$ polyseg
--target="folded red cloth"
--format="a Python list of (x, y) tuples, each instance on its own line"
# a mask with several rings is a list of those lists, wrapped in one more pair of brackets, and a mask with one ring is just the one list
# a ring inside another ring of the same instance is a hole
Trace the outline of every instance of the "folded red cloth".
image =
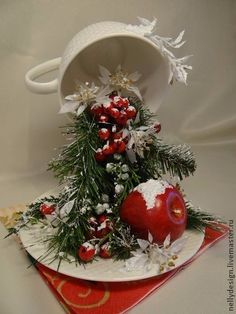
[(204, 242), (199, 250), (191, 259), (181, 266), (169, 272), (159, 276), (144, 280), (127, 282), (108, 283), (104, 282), (95, 282), (77, 279), (63, 275), (51, 270), (39, 263), (36, 266), (42, 276), (66, 311), (66, 312), (76, 314), (118, 314), (126, 312), (141, 301), (152, 292), (160, 287), (188, 265), (207, 249), (221, 239), (228, 233), (228, 226), (222, 226), (222, 231), (217, 231), (207, 228), (206, 230)]

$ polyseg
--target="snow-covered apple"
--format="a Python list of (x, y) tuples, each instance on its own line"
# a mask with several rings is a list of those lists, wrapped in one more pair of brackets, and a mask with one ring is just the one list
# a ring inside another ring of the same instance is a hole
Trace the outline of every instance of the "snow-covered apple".
[(130, 225), (133, 232), (137, 234), (141, 238), (148, 239), (148, 231), (152, 234), (154, 243), (162, 244), (168, 234), (171, 236), (171, 241), (175, 240), (181, 236), (186, 228), (187, 220), (187, 212), (184, 200), (179, 190), (177, 189), (166, 181), (160, 180), (154, 180), (152, 179), (139, 185), (127, 196), (122, 205), (120, 211), (120, 216), (122, 220)]

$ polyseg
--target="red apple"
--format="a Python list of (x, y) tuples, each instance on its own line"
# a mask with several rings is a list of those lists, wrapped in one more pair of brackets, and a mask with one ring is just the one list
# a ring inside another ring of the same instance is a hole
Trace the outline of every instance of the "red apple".
[(148, 231), (152, 234), (154, 243), (162, 244), (168, 234), (171, 234), (171, 241), (175, 240), (181, 236), (186, 228), (187, 220), (187, 212), (184, 200), (180, 192), (172, 185), (165, 181), (151, 180), (139, 185), (127, 196), (122, 205), (120, 211), (120, 216), (122, 220), (130, 225), (133, 232), (136, 233), (138, 237), (146, 239), (148, 238)]

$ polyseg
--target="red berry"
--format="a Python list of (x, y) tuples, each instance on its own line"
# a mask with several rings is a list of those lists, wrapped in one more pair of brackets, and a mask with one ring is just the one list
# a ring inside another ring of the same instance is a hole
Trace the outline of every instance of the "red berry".
[(126, 149), (126, 145), (124, 141), (118, 141), (117, 144), (117, 148), (116, 149), (118, 153), (123, 153)]
[(128, 99), (127, 98), (123, 98), (119, 96), (115, 97), (114, 98), (115, 107), (116, 107), (120, 109), (124, 109), (128, 107), (129, 103)]
[(108, 114), (109, 114), (110, 110), (115, 107), (114, 106), (113, 102), (111, 102), (103, 104), (104, 112)]
[(156, 124), (155, 122), (154, 128), (157, 134), (158, 133), (161, 131), (161, 124), (157, 122)]
[(117, 119), (120, 115), (120, 113), (118, 109), (116, 108), (111, 108), (109, 112), (111, 116), (115, 119)]
[(106, 140), (110, 137), (110, 133), (109, 129), (105, 128), (101, 128), (100, 130), (99, 128), (98, 134), (100, 138), (100, 139), (105, 140)]
[(121, 131), (120, 133), (116, 133), (112, 134), (113, 139), (122, 139), (122, 135), (123, 135)]
[(97, 116), (101, 115), (104, 111), (104, 110), (102, 106), (103, 105), (94, 104), (90, 109), (90, 111), (93, 115)]
[(110, 233), (113, 228), (113, 225), (111, 221), (108, 218), (106, 219), (101, 223), (99, 225), (97, 228), (96, 233), (95, 231), (95, 236), (98, 238), (102, 238), (106, 236), (106, 235)]
[(49, 215), (53, 213), (55, 211), (56, 207), (55, 205), (49, 205), (44, 203), (40, 205), (40, 210), (41, 214), (45, 215)]
[(111, 255), (109, 242), (108, 242), (104, 244), (100, 247), (99, 257), (100, 256), (102, 258), (111, 258)]
[(117, 124), (122, 125), (122, 126), (126, 125), (128, 118), (127, 113), (125, 111), (121, 111), (120, 114), (120, 115), (116, 120)]
[(128, 108), (129, 104), (129, 100), (127, 98), (123, 98), (122, 100), (122, 104), (123, 108)]
[(82, 244), (77, 252), (77, 254), (79, 257), (83, 262), (87, 262), (92, 261), (96, 253), (96, 249), (95, 249), (94, 245), (93, 245), (88, 242), (86, 242)]
[(92, 216), (88, 219), (88, 221), (90, 226), (95, 227), (98, 225), (98, 222), (96, 218)]
[(105, 160), (106, 158), (106, 157), (103, 152), (102, 149), (98, 149), (95, 154), (95, 157), (96, 161), (101, 162)]
[(111, 155), (115, 153), (116, 151), (116, 144), (114, 143), (109, 143), (111, 144), (106, 144), (103, 148), (103, 154), (106, 155)]
[(130, 106), (126, 109), (126, 113), (128, 117), (128, 119), (134, 118), (136, 115), (136, 111), (135, 107), (131, 106)]
[(113, 91), (109, 96), (109, 98), (113, 100), (115, 96), (116, 97), (118, 95), (117, 91)]
[(108, 219), (109, 218), (105, 215), (100, 215), (97, 220), (99, 224), (100, 223), (101, 224), (102, 223)]
[(108, 115), (104, 114), (102, 114), (99, 118), (99, 122), (104, 123), (108, 122), (109, 120), (109, 119)]

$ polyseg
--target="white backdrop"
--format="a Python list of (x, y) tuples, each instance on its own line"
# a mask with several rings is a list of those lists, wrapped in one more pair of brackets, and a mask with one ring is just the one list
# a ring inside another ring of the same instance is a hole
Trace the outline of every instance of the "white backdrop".
[[(194, 203), (224, 216), (228, 219), (235, 217), (235, 205), (234, 196), (236, 189), (235, 175), (236, 127), (235, 87), (236, 64), (235, 60), (236, 52), (235, 30), (236, 8), (234, 0), (97, 0), (0, 0), (0, 140), (1, 144), (0, 167), (0, 207), (29, 201), (55, 184), (51, 174), (46, 173), (47, 163), (55, 153), (54, 148), (64, 143), (58, 127), (66, 123), (66, 118), (57, 114), (59, 107), (57, 95), (40, 96), (29, 93), (24, 86), (24, 74), (30, 68), (44, 61), (62, 55), (64, 48), (73, 35), (89, 24), (104, 20), (112, 20), (136, 24), (136, 16), (143, 16), (150, 19), (155, 15), (158, 19), (158, 34), (165, 36), (176, 36), (182, 29), (186, 29), (187, 43), (176, 52), (179, 56), (194, 54), (191, 63), (194, 69), (189, 76), (189, 86), (175, 84), (159, 111), (159, 119), (162, 124), (163, 136), (174, 142), (187, 142), (192, 144), (198, 163), (198, 169), (195, 176), (186, 180), (184, 184), (187, 193)], [(209, 251), (191, 266), (156, 294), (154, 294), (134, 309), (131, 313), (156, 313), (157, 307), (159, 313), (193, 314), (198, 313), (227, 313), (226, 295), (227, 279), (227, 241), (225, 240)], [(22, 292), (21, 286), (25, 287), (27, 280), (32, 280), (32, 285), (40, 285), (41, 293), (47, 300), (44, 305), (34, 297), (35, 313), (60, 313), (61, 310), (44, 285), (33, 271), (32, 277), (26, 279), (23, 275), (14, 289), (21, 297), (18, 304), (5, 299), (4, 304), (5, 313), (14, 313), (13, 304), (17, 304), (18, 313), (30, 313), (31, 302)], [(0, 296), (7, 292), (0, 288)], [(2, 274), (6, 278), (7, 269)]]

